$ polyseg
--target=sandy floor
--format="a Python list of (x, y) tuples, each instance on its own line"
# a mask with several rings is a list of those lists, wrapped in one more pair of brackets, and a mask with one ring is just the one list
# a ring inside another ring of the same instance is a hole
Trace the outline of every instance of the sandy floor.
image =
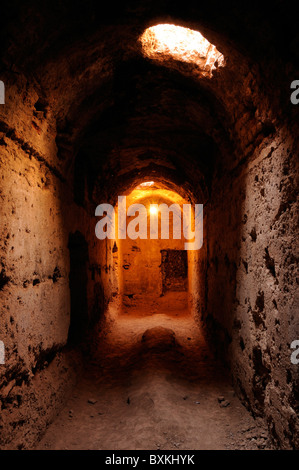
[(164, 449), (168, 450), (223, 449), (257, 449), (269, 448), (267, 432), (257, 424), (235, 395), (226, 373), (213, 360), (198, 328), (190, 316), (181, 311), (161, 310), (165, 313), (151, 313), (156, 311), (149, 307), (146, 315), (141, 316), (138, 309), (127, 308), (118, 318), (110, 332), (101, 339), (97, 357), (89, 364), (67, 404), (55, 421), (47, 430), (37, 449), (60, 449), (151, 450)]

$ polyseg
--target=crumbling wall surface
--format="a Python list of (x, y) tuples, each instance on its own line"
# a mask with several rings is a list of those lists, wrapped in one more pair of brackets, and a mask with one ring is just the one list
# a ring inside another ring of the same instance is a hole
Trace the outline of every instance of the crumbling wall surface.
[[(94, 221), (90, 215), (90, 204), (86, 194), (83, 206), (74, 202), (73, 172), (57, 145), (56, 117), (45, 96), (41, 99), (36, 90), (22, 75), (6, 76), (7, 94), (5, 108), (0, 106), (0, 159), (1, 177), (0, 182), (1, 210), (0, 269), (0, 338), (5, 348), (5, 364), (0, 365), (0, 448), (30, 448), (38, 438), (63, 404), (81, 366), (80, 356), (66, 350), (70, 341), (69, 328), (72, 321), (70, 280), (76, 276), (76, 272), (69, 273), (71, 269), (69, 244), (72, 235), (79, 233), (86, 242), (86, 308), (84, 326), (88, 329), (98, 321), (106, 306), (104, 300), (106, 292), (108, 300), (112, 295), (113, 287), (111, 269), (112, 248), (100, 246), (94, 235)], [(105, 247), (111, 255), (107, 255)]]
[(214, 180), (212, 197), (208, 210), (208, 262), (205, 324), (210, 338), (218, 343), (218, 353), (230, 364), (235, 384), (240, 396), (256, 417), (265, 417), (276, 445), (291, 449), (299, 447), (298, 396), (298, 365), (292, 364), (290, 344), (299, 337), (298, 306), (298, 144), (286, 129), (282, 128), (265, 144), (257, 148), (255, 155), (243, 164)]
[(20, 77), (6, 83), (8, 92), (5, 109), (1, 108), (0, 125), (0, 165), (1, 169), (0, 192), (1, 197), (0, 280), (0, 338), (5, 348), (5, 364), (0, 365), (0, 424), (1, 448), (27, 448), (31, 446), (45, 426), (55, 415), (74, 380), (75, 362), (63, 351), (67, 341), (70, 317), (69, 274), (69, 256), (67, 246), (68, 235), (60, 195), (66, 190), (61, 166), (57, 160), (54, 130), (44, 111), (38, 114), (34, 105), (38, 100), (36, 92)]

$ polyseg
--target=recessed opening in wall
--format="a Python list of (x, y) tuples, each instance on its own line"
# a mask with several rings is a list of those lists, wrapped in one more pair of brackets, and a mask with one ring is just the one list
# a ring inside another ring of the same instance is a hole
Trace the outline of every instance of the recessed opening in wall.
[[(189, 202), (178, 193), (156, 182), (141, 183), (126, 196), (127, 228), (127, 236), (131, 225), (140, 214), (137, 205), (143, 206), (144, 210), (146, 227), (143, 236), (134, 238), (128, 236), (124, 239), (118, 239), (119, 290), (122, 300), (122, 312), (149, 315), (156, 313), (164, 313), (183, 314), (190, 313), (190, 307), (194, 295), (193, 288), (196, 284), (193, 278), (197, 276), (195, 266), (199, 252), (185, 250), (184, 216), (182, 207)], [(137, 211), (132, 216), (129, 209), (134, 205)], [(136, 222), (135, 228), (138, 233), (141, 229)], [(190, 223), (194, 224), (193, 215), (192, 213)], [(180, 224), (176, 223), (179, 214)]]
[(186, 250), (163, 249), (161, 252), (161, 261), (162, 283), (162, 294), (164, 295), (168, 292), (183, 292), (188, 291), (188, 263), (187, 254)]
[(172, 24), (158, 24), (158, 25), (147, 28), (140, 38), (143, 52), (145, 56), (158, 61), (173, 60), (192, 64), (197, 66), (201, 72), (203, 76), (212, 76), (212, 72), (216, 69), (225, 65), (225, 59), (222, 53), (217, 50), (216, 46), (212, 44), (198, 31)]

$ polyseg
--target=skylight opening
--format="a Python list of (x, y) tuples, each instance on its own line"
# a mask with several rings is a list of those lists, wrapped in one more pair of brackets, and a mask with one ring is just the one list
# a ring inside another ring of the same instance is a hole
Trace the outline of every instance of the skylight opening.
[(212, 44), (199, 32), (186, 28), (170, 24), (160, 24), (146, 29), (140, 38), (142, 46), (143, 52), (149, 58), (161, 61), (166, 60), (171, 58), (175, 60), (197, 65), (201, 71), (203, 75), (212, 77), (212, 71), (219, 67), (223, 67), (225, 64), (224, 56), (217, 50), (216, 46)]
[(154, 185), (154, 181), (146, 181), (148, 182), (144, 182), (139, 185), (141, 187), (150, 187)]

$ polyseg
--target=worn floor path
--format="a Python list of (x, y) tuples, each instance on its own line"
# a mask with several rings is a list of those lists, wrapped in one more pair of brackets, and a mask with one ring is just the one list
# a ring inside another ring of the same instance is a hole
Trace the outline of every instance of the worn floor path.
[(269, 448), (267, 432), (258, 425), (236, 396), (225, 371), (215, 363), (207, 348), (201, 333), (191, 317), (181, 312), (171, 312), (143, 314), (128, 309), (115, 322), (112, 329), (101, 341), (101, 347), (97, 357), (88, 366), (64, 409), (47, 430), (36, 449), (82, 449), (131, 450), (147, 449), (151, 450), (240, 449)]

